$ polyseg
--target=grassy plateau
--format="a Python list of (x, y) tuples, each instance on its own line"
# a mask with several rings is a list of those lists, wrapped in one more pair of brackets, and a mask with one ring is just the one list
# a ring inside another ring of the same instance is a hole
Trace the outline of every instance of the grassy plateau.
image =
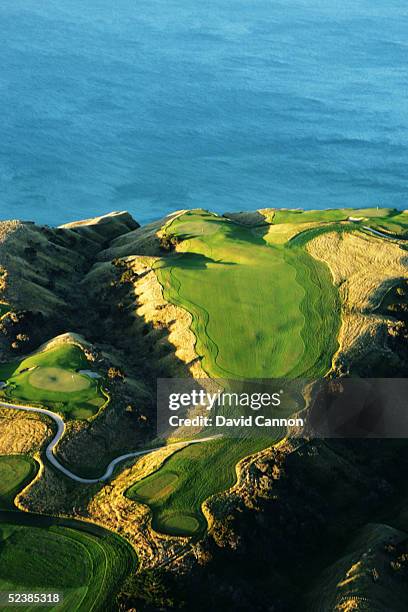
[[(274, 244), (259, 233), (259, 228), (251, 229), (202, 210), (188, 212), (175, 219), (166, 230), (178, 243), (177, 251), (158, 261), (156, 272), (167, 300), (189, 311), (192, 316), (192, 329), (196, 337), (196, 351), (206, 372), (213, 378), (247, 379), (290, 378), (323, 376), (330, 368), (331, 358), (337, 347), (337, 337), (340, 321), (339, 299), (328, 268), (310, 256), (303, 247), (290, 242)], [(235, 466), (240, 459), (274, 443), (283, 433), (278, 431), (275, 437), (251, 439), (220, 439), (186, 448), (171, 456), (157, 472), (138, 482), (128, 490), (127, 496), (151, 506), (153, 527), (161, 532), (177, 535), (191, 535), (200, 533), (207, 526), (200, 507), (208, 497), (233, 485), (236, 478)]]
[(178, 252), (160, 261), (157, 268), (158, 277), (164, 288), (166, 298), (188, 310), (193, 316), (193, 330), (197, 339), (196, 351), (201, 356), (204, 369), (213, 377), (248, 378), (270, 378), (306, 376), (327, 370), (327, 365), (336, 347), (336, 334), (339, 318), (339, 303), (328, 268), (308, 255), (304, 249), (270, 244), (249, 229), (206, 212), (187, 212), (172, 223), (168, 230), (181, 241)]
[(0, 380), (8, 383), (3, 390), (6, 401), (14, 402), (22, 401), (29, 403), (44, 405), (55, 411), (63, 413), (66, 418), (86, 419), (96, 414), (105, 400), (99, 379), (93, 378), (79, 371), (89, 369), (89, 364), (81, 348), (73, 344), (67, 343), (62, 344), (36, 353), (22, 360), (4, 364), (0, 364)]

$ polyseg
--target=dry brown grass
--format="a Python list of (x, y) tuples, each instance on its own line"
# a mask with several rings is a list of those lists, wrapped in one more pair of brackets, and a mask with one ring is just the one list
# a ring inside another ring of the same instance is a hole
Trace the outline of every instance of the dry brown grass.
[(310, 242), (307, 247), (309, 254), (329, 265), (335, 284), (339, 289), (342, 302), (342, 324), (339, 337), (340, 348), (334, 360), (334, 366), (339, 357), (358, 355), (360, 357), (366, 353), (375, 350), (384, 350), (384, 342), (386, 334), (386, 318), (374, 312), (387, 290), (401, 278), (408, 278), (408, 254), (398, 244), (359, 233), (349, 233), (339, 234), (334, 232), (319, 236)]
[(5, 242), (16, 229), (22, 226), (21, 222), (17, 220), (10, 220), (8, 221), (4, 221), (0, 222), (0, 245)]
[(107, 241), (111, 241), (123, 234), (136, 229), (139, 225), (127, 211), (120, 211), (118, 212), (112, 212), (101, 216), (69, 223), (60, 226), (60, 228), (69, 231), (73, 231), (83, 238), (100, 245), (100, 248)]
[[(56, 269), (65, 276), (59, 281), (62, 286), (70, 276), (74, 263), (71, 253), (64, 249), (58, 249), (50, 243), (48, 239), (41, 229), (31, 224), (23, 224), (19, 222), (9, 222), (6, 228), (0, 229), (0, 264), (7, 272), (7, 286), (3, 296), (17, 309), (24, 309), (28, 308), (50, 313), (64, 305), (64, 301), (56, 296), (47, 286)], [(35, 248), (36, 254), (35, 259), (28, 255), (26, 251), (27, 247)], [(56, 264), (56, 254), (59, 258)]]
[(52, 429), (48, 424), (43, 421), (39, 415), (29, 415), (26, 413), (9, 409), (0, 409), (0, 455), (15, 454), (31, 454), (39, 450), (43, 445), (52, 435)]
[(4, 268), (8, 273), (6, 290), (3, 297), (9, 300), (14, 309), (41, 311), (51, 317), (61, 309), (68, 306), (72, 299), (78, 299), (78, 292), (83, 273), (96, 258), (98, 252), (105, 243), (133, 230), (139, 226), (126, 211), (68, 224), (57, 229), (53, 229), (15, 221), (0, 223), (0, 267)]
[[(201, 363), (195, 351), (195, 336), (190, 328), (192, 320), (190, 313), (183, 309), (167, 302), (164, 298), (162, 288), (152, 267), (157, 258), (136, 257), (131, 260), (133, 269), (140, 275), (134, 286), (134, 290), (136, 305), (136, 315), (152, 326), (168, 329), (168, 333), (163, 341), (172, 344), (175, 348), (175, 356), (181, 363), (186, 365), (191, 375), (196, 378), (208, 378), (201, 366)], [(170, 370), (174, 370), (174, 374), (177, 375), (177, 364), (174, 359), (174, 355), (170, 354), (163, 359)]]

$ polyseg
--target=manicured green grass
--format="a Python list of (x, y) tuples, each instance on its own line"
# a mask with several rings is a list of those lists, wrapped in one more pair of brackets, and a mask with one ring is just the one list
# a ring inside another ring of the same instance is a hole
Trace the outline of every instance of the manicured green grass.
[[(339, 299), (327, 267), (309, 256), (302, 246), (268, 244), (257, 232), (205, 211), (191, 211), (174, 220), (166, 230), (181, 240), (177, 252), (161, 260), (156, 271), (167, 299), (189, 311), (193, 317), (192, 328), (197, 339), (196, 350), (207, 373), (213, 377), (236, 379), (254, 378), (309, 377), (324, 375), (330, 367), (331, 359), (337, 347), (337, 337), (340, 321)], [(266, 439), (219, 439), (187, 447), (170, 457), (159, 471), (134, 485), (127, 493), (129, 497), (148, 504), (152, 511), (152, 525), (159, 531), (175, 535), (196, 535), (205, 529), (206, 523), (201, 510), (202, 503), (209, 497), (232, 486), (236, 478), (236, 464), (242, 458), (270, 445), (283, 435), (282, 431)]]
[(158, 262), (157, 273), (168, 300), (187, 309), (193, 316), (192, 328), (197, 338), (196, 352), (201, 356), (204, 369), (213, 377), (252, 378), (294, 377), (318, 371), (324, 372), (336, 345), (336, 335), (339, 323), (339, 308), (338, 299), (327, 268), (315, 260), (302, 249), (289, 249), (284, 245), (269, 245), (251, 230), (205, 212), (188, 212), (174, 221), (168, 229), (182, 241), (181, 251)]
[[(339, 298), (327, 266), (311, 257), (304, 247), (312, 239), (324, 232), (345, 232), (358, 231), (362, 225), (403, 224), (407, 216), (397, 210), (372, 208), (317, 211), (276, 210), (273, 216), (273, 224), (299, 224), (299, 233), (286, 242), (263, 239), (259, 229), (248, 228), (202, 210), (190, 211), (172, 221), (165, 230), (179, 242), (178, 250), (157, 263), (156, 272), (167, 300), (191, 312), (192, 328), (196, 337), (196, 349), (204, 369), (211, 377), (228, 379), (311, 378), (322, 376), (330, 369), (331, 359), (336, 349), (340, 318)], [(275, 438), (246, 440), (222, 439), (188, 447), (169, 458), (160, 470), (131, 487), (127, 493), (129, 497), (148, 504), (152, 511), (152, 525), (159, 531), (175, 535), (195, 535), (205, 530), (205, 520), (201, 510), (202, 503), (210, 496), (231, 486), (235, 481), (235, 466), (240, 459), (275, 442), (280, 437), (277, 431)], [(307, 229), (302, 229), (302, 223), (308, 224)], [(356, 222), (348, 219), (362, 219)]]
[(370, 220), (366, 225), (374, 229), (381, 231), (387, 232), (398, 237), (405, 238), (408, 234), (408, 213), (399, 213), (393, 216), (385, 216)]
[(51, 409), (62, 413), (69, 418), (87, 418), (97, 413), (104, 400), (100, 380), (91, 378), (86, 375), (77, 372), (83, 369), (89, 369), (89, 364), (81, 348), (71, 343), (61, 343), (60, 345), (34, 354), (19, 362), (0, 364), (0, 380), (7, 381), (9, 386), (4, 389), (5, 398), (10, 401), (16, 401), (21, 400), (47, 406)]
[(77, 391), (81, 391), (90, 387), (90, 378), (71, 371), (66, 370), (62, 368), (50, 367), (41, 367), (34, 370), (29, 376), (29, 382), (31, 386), (40, 389), (50, 391), (55, 391), (67, 393), (71, 393)]
[(37, 470), (37, 464), (31, 457), (18, 455), (13, 455), (9, 456), (0, 456), (0, 510), (9, 509), (14, 508), (14, 499), (19, 491), (32, 480)]
[(332, 232), (343, 233), (348, 233), (361, 230), (362, 223), (344, 222), (333, 222), (302, 230), (290, 239), (287, 245), (288, 248), (297, 247), (304, 247), (308, 242), (321, 235)]
[(144, 479), (140, 485), (134, 489), (134, 493), (140, 501), (153, 502), (161, 501), (164, 497), (168, 497), (177, 487), (179, 476), (176, 472), (165, 470), (161, 470), (154, 475), (154, 476)]
[(133, 485), (125, 494), (131, 499), (148, 504), (153, 513), (152, 524), (157, 531), (175, 535), (197, 536), (206, 530), (206, 521), (201, 509), (202, 503), (215, 493), (220, 492), (232, 486), (236, 479), (235, 465), (241, 458), (264, 448), (272, 443), (272, 439), (213, 439), (203, 444), (193, 444), (171, 456), (164, 464), (160, 470)]
[(400, 213), (396, 209), (374, 208), (365, 208), (361, 209), (339, 209), (317, 210), (277, 210), (273, 218), (273, 224), (288, 223), (332, 222), (341, 221), (346, 221), (351, 217), (355, 219), (359, 218), (368, 219), (375, 219), (376, 217), (387, 218)]
[[(2, 513), (0, 517), (0, 591), (56, 591), (62, 593), (64, 597), (63, 604), (46, 609), (64, 612), (114, 610), (115, 595), (122, 581), (135, 564), (135, 556), (129, 545), (122, 539), (104, 530), (75, 521), (61, 521), (33, 515)], [(23, 610), (35, 610), (39, 607), (31, 606)]]

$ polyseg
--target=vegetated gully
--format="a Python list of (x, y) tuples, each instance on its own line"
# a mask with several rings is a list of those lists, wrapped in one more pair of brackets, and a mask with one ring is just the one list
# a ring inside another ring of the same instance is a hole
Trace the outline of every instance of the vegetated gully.
[[(73, 307), (67, 318), (72, 329), (94, 343), (105, 342), (105, 328), (103, 318), (95, 307), (95, 299), (86, 291), (86, 283), (80, 283), (99, 261), (99, 254), (110, 247), (111, 240), (97, 246), (92, 244), (94, 248), (81, 250), (79, 255), (83, 262), (79, 269), (74, 273), (75, 281), (72, 285), (72, 296), (66, 296)], [(0, 401), (0, 406), (5, 408), (42, 414), (52, 419), (57, 426), (57, 430), (51, 442), (47, 445), (45, 453), (47, 459), (52, 466), (67, 477), (76, 482), (83, 484), (94, 484), (107, 481), (111, 478), (117, 466), (127, 460), (155, 452), (163, 448), (163, 446), (159, 447), (143, 449), (122, 454), (113, 459), (107, 466), (104, 473), (96, 478), (85, 478), (76, 474), (63, 465), (56, 457), (57, 445), (65, 433), (66, 427), (63, 418), (58, 414), (50, 410), (34, 406), (14, 404)], [(207, 441), (218, 436), (211, 436), (195, 440), (173, 443), (174, 449), (181, 448), (187, 444), (194, 444)], [(120, 336), (119, 334), (113, 347), (115, 352), (125, 354), (129, 357), (129, 353), (125, 347), (120, 346)], [(75, 313), (92, 312), (98, 316), (87, 318), (85, 324), (83, 316), (76, 320)], [(69, 330), (62, 328), (54, 330), (58, 333), (63, 333)], [(129, 358), (125, 360), (132, 368)], [(155, 378), (152, 371), (152, 380)]]
[[(118, 464), (129, 459), (148, 454), (163, 449), (163, 446), (126, 453), (117, 457), (110, 462), (105, 471), (100, 477), (92, 479), (83, 478), (75, 474), (60, 463), (55, 455), (55, 450), (58, 443), (65, 431), (65, 424), (62, 418), (57, 414), (49, 410), (37, 407), (19, 405), (0, 402), (0, 406), (6, 408), (43, 414), (52, 419), (57, 424), (57, 432), (46, 448), (46, 456), (49, 462), (58, 470), (71, 479), (79, 483), (86, 484), (93, 484), (109, 480)], [(172, 444), (173, 448), (179, 448), (189, 444), (195, 444), (211, 440), (218, 436), (212, 436), (189, 441), (184, 441)]]

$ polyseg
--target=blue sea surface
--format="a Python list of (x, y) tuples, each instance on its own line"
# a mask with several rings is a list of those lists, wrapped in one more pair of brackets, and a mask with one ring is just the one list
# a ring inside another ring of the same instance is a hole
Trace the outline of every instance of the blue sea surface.
[(320, 208), (376, 205), (407, 208), (408, 88), (408, 4), (399, 0), (134, 0), (0, 0), (0, 218), (23, 218), (53, 225), (114, 210), (128, 210), (143, 223), (180, 208), (203, 207), (220, 212), (268, 207)]

